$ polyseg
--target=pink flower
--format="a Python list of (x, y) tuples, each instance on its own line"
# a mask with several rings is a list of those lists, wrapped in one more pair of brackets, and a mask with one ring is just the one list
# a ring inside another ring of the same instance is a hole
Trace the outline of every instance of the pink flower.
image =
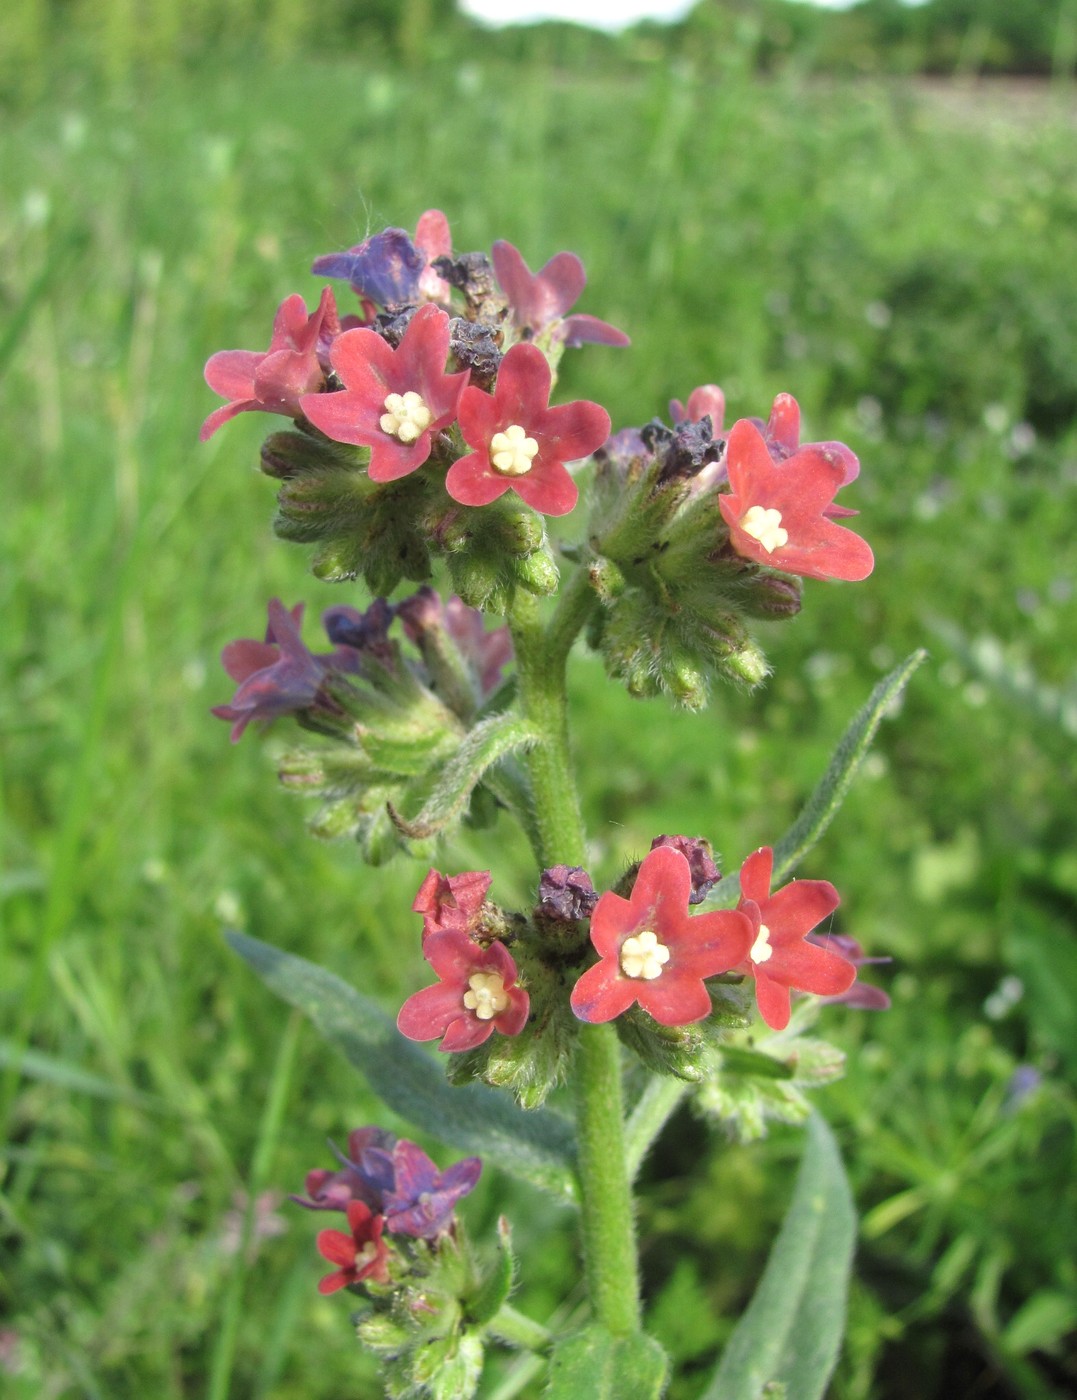
[(414, 242), (423, 256), (425, 265), (419, 279), (418, 291), (423, 300), (447, 306), (450, 302), (451, 290), (449, 283), (439, 276), (432, 264), (437, 257), (452, 255), (452, 243), (449, 222), (441, 210), (427, 210), (419, 217)]
[(204, 377), (211, 390), (231, 401), (206, 417), (198, 437), (205, 442), (225, 422), (242, 412), (257, 410), (299, 417), (301, 396), (321, 387), (325, 378), (319, 358), (319, 341), (324, 352), (325, 331), (338, 324), (332, 289), (325, 288), (315, 311), (308, 317), (303, 297), (290, 295), (277, 310), (269, 349), (263, 353), (240, 350), (219, 351), (205, 365)]
[(717, 911), (689, 916), (689, 902), (692, 892), (692, 874), (688, 859), (672, 846), (658, 846), (642, 862), (629, 900), (609, 891), (600, 897), (591, 919), (591, 940), (602, 959), (582, 975), (571, 993), (571, 1005), (578, 1018), (591, 1023), (610, 1021), (636, 1003), (662, 1025), (684, 1025), (704, 1018), (711, 1011), (711, 1000), (703, 979), (734, 969), (746, 956), (753, 940), (749, 921), (737, 911)]
[(669, 406), (670, 415), (674, 424), (685, 422), (697, 423), (705, 417), (709, 417), (714, 438), (720, 435), (723, 427), (725, 408), (725, 396), (720, 386), (709, 384), (695, 388), (690, 395), (686, 406), (679, 400), (671, 400)]
[(378, 1283), (388, 1283), (388, 1246), (381, 1240), (386, 1221), (383, 1216), (374, 1214), (364, 1202), (352, 1199), (347, 1206), (347, 1218), (350, 1234), (331, 1229), (319, 1232), (316, 1243), (322, 1256), (338, 1268), (320, 1280), (318, 1289), (321, 1294), (326, 1295), (369, 1278)]
[(784, 1030), (790, 1019), (790, 988), (828, 997), (846, 993), (856, 977), (856, 968), (846, 958), (808, 941), (806, 936), (839, 905), (840, 899), (830, 882), (811, 880), (795, 881), (770, 895), (770, 884), (773, 865), (773, 848), (763, 847), (748, 856), (741, 869), (741, 898), (736, 908), (749, 919), (754, 936), (746, 960), (734, 970), (755, 978), (757, 1003), (764, 1021), (773, 1030)]
[(431, 935), (451, 930), (468, 935), (475, 929), (491, 880), (490, 872), (465, 872), (456, 876), (445, 876), (431, 868), (421, 885), (411, 909), (423, 916), (423, 940)]
[(415, 1041), (443, 1037), (438, 1049), (448, 1053), (469, 1050), (485, 1042), (495, 1029), (506, 1035), (516, 1035), (523, 1029), (529, 1014), (529, 994), (516, 984), (517, 970), (514, 961), (502, 942), (496, 940), (484, 949), (455, 928), (425, 936), (422, 953), (437, 975), (439, 982), (410, 996), (401, 1009), (396, 1023), (402, 1034)]
[(517, 249), (505, 240), (493, 244), (492, 257), (496, 277), (509, 304), (515, 326), (523, 339), (537, 338), (548, 328), (552, 328), (552, 338), (574, 348), (585, 342), (627, 346), (631, 342), (624, 332), (590, 315), (576, 315), (565, 318), (564, 314), (578, 299), (586, 283), (586, 275), (581, 261), (574, 253), (564, 251), (551, 258), (537, 274), (533, 274)]
[(531, 507), (547, 515), (561, 516), (572, 510), (578, 499), (578, 489), (564, 463), (586, 457), (606, 441), (610, 426), (609, 414), (599, 405), (585, 400), (549, 408), (552, 377), (546, 357), (536, 346), (520, 343), (512, 347), (501, 362), (493, 396), (471, 385), (464, 391), (459, 408), (460, 431), (474, 451), (452, 463), (445, 481), (449, 496), (470, 507), (488, 504), (512, 488)]
[(859, 580), (870, 575), (875, 561), (869, 545), (853, 532), (835, 524), (828, 516), (836, 492), (845, 482), (846, 462), (826, 445), (805, 445), (784, 460), (775, 461), (760, 430), (749, 420), (743, 419), (734, 424), (727, 441), (726, 462), (731, 491), (718, 497), (719, 506), (730, 531), (730, 541), (736, 552), (757, 563), (807, 577)]
[(395, 480), (417, 470), (431, 454), (433, 435), (453, 422), (469, 373), (445, 374), (450, 342), (449, 316), (442, 310), (430, 304), (421, 306), (412, 317), (398, 347), (394, 350), (378, 333), (368, 329), (346, 330), (332, 345), (331, 364), (345, 386), (344, 392), (304, 395), (300, 406), (310, 422), (335, 441), (367, 446), (371, 449), (369, 479), (381, 483)]

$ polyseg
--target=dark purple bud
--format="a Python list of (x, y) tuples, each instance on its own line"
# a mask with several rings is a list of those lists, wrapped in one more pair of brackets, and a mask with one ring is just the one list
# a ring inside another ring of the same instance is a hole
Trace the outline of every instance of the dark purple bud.
[(380, 306), (398, 306), (418, 302), (420, 295), (420, 277), (426, 265), (426, 259), (403, 229), (389, 228), (345, 252), (326, 255), (315, 259), (311, 270), (318, 275), (347, 279), (358, 295)]
[(681, 835), (660, 835), (652, 841), (651, 850), (664, 846), (673, 848), (685, 856), (689, 863), (692, 883), (692, 892), (688, 902), (693, 905), (701, 903), (722, 877), (714, 860), (711, 844), (703, 838), (691, 838)]
[(582, 867), (562, 865), (543, 870), (540, 879), (537, 912), (544, 917), (561, 921), (575, 921), (590, 918), (598, 897), (590, 877)]
[(393, 619), (395, 609), (383, 598), (379, 597), (363, 612), (346, 605), (337, 605), (324, 611), (321, 617), (327, 636), (334, 645), (350, 647), (360, 651), (366, 650), (381, 654), (388, 646), (388, 629)]
[(454, 318), (450, 323), (450, 349), (459, 369), (467, 369), (472, 374), (469, 383), (488, 392), (492, 391), (499, 367), (503, 356), (489, 328), (464, 318)]
[(265, 644), (245, 639), (230, 644), (222, 653), (222, 661), (230, 676), (241, 682), (230, 703), (213, 709), (213, 715), (233, 722), (232, 739), (236, 742), (253, 719), (269, 719), (307, 709), (315, 700), (333, 658), (315, 657), (302, 642), (298, 625), (302, 615), (301, 606), (290, 612), (275, 598), (268, 604), (269, 620)]

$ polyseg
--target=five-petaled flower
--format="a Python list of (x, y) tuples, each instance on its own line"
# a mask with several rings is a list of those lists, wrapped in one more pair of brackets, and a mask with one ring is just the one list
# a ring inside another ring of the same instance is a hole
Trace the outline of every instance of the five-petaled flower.
[(230, 402), (211, 413), (205, 420), (199, 434), (201, 442), (209, 439), (221, 425), (241, 412), (259, 410), (296, 418), (301, 414), (300, 397), (320, 388), (325, 378), (319, 356), (320, 340), (328, 325), (337, 326), (337, 314), (332, 291), (326, 287), (314, 312), (308, 316), (304, 299), (297, 294), (284, 299), (276, 313), (270, 345), (266, 352), (227, 350), (215, 353), (205, 365), (204, 376), (209, 387)]
[(329, 1294), (369, 1278), (378, 1283), (387, 1283), (389, 1250), (382, 1237), (386, 1222), (382, 1215), (373, 1213), (363, 1201), (356, 1199), (348, 1203), (346, 1213), (350, 1234), (331, 1229), (319, 1232), (316, 1243), (321, 1255), (338, 1268), (320, 1280), (318, 1287), (320, 1293)]
[(391, 1233), (431, 1239), (450, 1227), (457, 1202), (474, 1189), (482, 1170), (481, 1158), (471, 1157), (455, 1162), (441, 1174), (434, 1162), (414, 1143), (402, 1138), (392, 1150), (394, 1185), (385, 1198), (384, 1207), (387, 1228)]
[(413, 1040), (426, 1040), (442, 1037), (439, 1050), (447, 1053), (465, 1051), (484, 1043), (495, 1029), (506, 1035), (517, 1035), (523, 1028), (529, 1015), (529, 996), (517, 983), (517, 967), (503, 943), (495, 940), (485, 949), (456, 928), (426, 935), (421, 949), (440, 981), (410, 996), (399, 1012), (397, 1025), (402, 1034)]
[[(765, 443), (775, 461), (782, 462), (801, 450), (816, 449), (824, 452), (840, 461), (843, 472), (842, 485), (847, 485), (859, 475), (860, 466), (857, 456), (844, 443), (832, 441), (800, 445), (800, 410), (796, 399), (788, 393), (780, 393), (774, 399), (768, 420), (765, 425), (759, 420), (752, 420), (762, 431)], [(824, 513), (836, 516), (857, 514), (845, 507), (832, 506)]]
[(571, 252), (560, 252), (548, 261), (537, 274), (533, 274), (517, 249), (507, 241), (499, 240), (493, 244), (492, 259), (497, 280), (508, 301), (514, 324), (521, 339), (537, 339), (549, 329), (550, 339), (574, 348), (586, 342), (626, 347), (631, 341), (625, 333), (605, 322), (587, 314), (564, 315), (578, 299), (586, 283), (586, 276), (581, 260)]
[(815, 880), (796, 880), (770, 895), (773, 849), (764, 846), (750, 855), (740, 868), (741, 897), (736, 908), (751, 922), (752, 940), (746, 959), (735, 970), (754, 977), (758, 1007), (765, 1023), (774, 1030), (784, 1030), (790, 1019), (790, 988), (828, 997), (841, 995), (850, 988), (856, 976), (856, 968), (846, 957), (808, 940), (807, 935), (838, 906), (840, 899), (832, 883)]
[(564, 463), (586, 457), (606, 441), (610, 426), (609, 414), (600, 405), (582, 400), (549, 408), (552, 377), (547, 357), (535, 346), (521, 343), (512, 347), (501, 362), (493, 396), (473, 386), (464, 390), (459, 407), (459, 427), (464, 438), (474, 451), (452, 463), (445, 485), (452, 499), (469, 506), (486, 505), (512, 488), (535, 510), (554, 517), (570, 512), (578, 500), (578, 489)]
[(331, 1143), (340, 1165), (336, 1171), (314, 1169), (307, 1173), (305, 1180), (306, 1197), (293, 1194), (289, 1197), (294, 1203), (312, 1210), (346, 1210), (350, 1200), (361, 1200), (376, 1213), (382, 1213), (384, 1195), (393, 1185), (391, 1152), (397, 1141), (396, 1136), (387, 1130), (371, 1126), (349, 1132), (347, 1155), (343, 1154)]
[(643, 859), (629, 899), (608, 891), (600, 897), (591, 919), (591, 939), (601, 959), (581, 976), (571, 993), (571, 1005), (578, 1018), (592, 1023), (610, 1021), (636, 1003), (662, 1025), (684, 1025), (707, 1017), (712, 1004), (704, 979), (731, 970), (745, 958), (752, 943), (752, 928), (746, 916), (736, 911), (715, 911), (689, 916), (689, 902), (692, 892), (692, 873), (688, 858), (672, 846), (657, 846)]
[(448, 315), (441, 309), (429, 303), (415, 311), (396, 350), (372, 329), (355, 329), (344, 332), (332, 345), (331, 364), (346, 388), (341, 392), (305, 395), (300, 404), (309, 421), (335, 441), (370, 447), (369, 479), (381, 483), (393, 481), (418, 469), (431, 455), (433, 435), (453, 422), (469, 372), (445, 373), (451, 335)]
[(729, 528), (730, 543), (736, 552), (752, 561), (806, 577), (860, 580), (870, 575), (875, 561), (869, 545), (855, 533), (834, 523), (830, 516), (835, 494), (846, 479), (847, 462), (828, 445), (805, 445), (783, 460), (776, 461), (758, 427), (745, 418), (734, 424), (727, 441), (726, 458), (730, 490), (718, 496), (720, 510)]

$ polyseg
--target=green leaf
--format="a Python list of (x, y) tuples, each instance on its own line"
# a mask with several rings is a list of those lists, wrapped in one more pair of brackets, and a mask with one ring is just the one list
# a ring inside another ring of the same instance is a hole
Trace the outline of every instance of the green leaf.
[(530, 726), (513, 713), (493, 715), (477, 724), (465, 737), (454, 755), (445, 765), (422, 809), (414, 819), (408, 819), (390, 806), (390, 816), (399, 830), (408, 838), (423, 839), (435, 835), (460, 818), (472, 792), (487, 770), (507, 755), (535, 743), (537, 736)]
[(788, 1400), (821, 1400), (836, 1362), (844, 1329), (847, 1288), (855, 1241), (856, 1221), (853, 1204), (838, 1148), (825, 1122), (815, 1114), (807, 1125), (805, 1149), (790, 1206), (753, 1299), (733, 1333), (710, 1384), (699, 1400), (759, 1400), (768, 1385), (783, 1386)]
[(506, 1216), (500, 1216), (498, 1223), (498, 1243), (497, 1252), (475, 1291), (465, 1302), (466, 1315), (469, 1321), (483, 1327), (492, 1321), (507, 1301), (515, 1283), (516, 1261), (512, 1247), (510, 1226)]
[(394, 1111), (454, 1147), (477, 1154), (506, 1171), (544, 1189), (564, 1201), (577, 1199), (573, 1130), (567, 1120), (549, 1111), (522, 1112), (505, 1096), (477, 1085), (453, 1089), (445, 1081), (442, 1069), (427, 1051), (400, 1035), (391, 1019), (372, 1001), (323, 968), (236, 931), (227, 932), (227, 941), (283, 1000), (303, 1011), (326, 1039), (363, 1073), (374, 1092)]
[(552, 1351), (545, 1400), (578, 1400), (585, 1395), (588, 1400), (658, 1400), (665, 1388), (668, 1366), (664, 1351), (654, 1339), (642, 1333), (617, 1337), (598, 1324), (592, 1324), (559, 1342)]
[[(900, 696), (912, 675), (928, 656), (926, 651), (918, 648), (876, 686), (839, 741), (826, 772), (793, 825), (775, 847), (772, 881), (775, 887), (795, 869), (824, 833), (841, 805), (887, 711)], [(732, 907), (740, 897), (739, 873), (722, 879), (709, 903), (717, 907)]]

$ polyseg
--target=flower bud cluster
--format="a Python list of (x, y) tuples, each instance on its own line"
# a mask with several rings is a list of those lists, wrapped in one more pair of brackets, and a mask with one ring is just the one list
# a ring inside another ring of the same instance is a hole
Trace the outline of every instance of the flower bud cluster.
[[(323, 799), (311, 829), (323, 838), (350, 836), (358, 841), (368, 862), (378, 863), (410, 840), (407, 815), (419, 809), (439, 777), (502, 688), (502, 668), (513, 654), (507, 628), (486, 630), (482, 617), (455, 598), (444, 601), (428, 586), (393, 606), (378, 597), (364, 613), (344, 605), (324, 612), (323, 625), (334, 650), (313, 655), (301, 639), (302, 604), (289, 611), (276, 599), (269, 604), (269, 623), (264, 641), (244, 640), (231, 643), (221, 655), (226, 670), (239, 685), (230, 703), (215, 708), (215, 715), (233, 722), (232, 737), (237, 740), (251, 721), (294, 715), (302, 729), (321, 737), (319, 743), (292, 748), (280, 758), (279, 775), (286, 788)], [(396, 620), (414, 651), (410, 656), (389, 630)], [(472, 802), (476, 817), (483, 811), (481, 798)]]
[(715, 385), (696, 389), (685, 406), (671, 403), (672, 429), (659, 421), (614, 435), (599, 454), (590, 530), (589, 578), (602, 603), (588, 638), (602, 653), (609, 674), (641, 697), (664, 693), (688, 709), (702, 708), (715, 677), (754, 687), (767, 676), (767, 662), (748, 629), (750, 619), (787, 619), (800, 611), (800, 578), (865, 578), (874, 564), (869, 546), (851, 531), (836, 524), (835, 517), (852, 513), (833, 504), (834, 493), (858, 473), (856, 457), (840, 443), (799, 444), (799, 408), (790, 395), (778, 395), (768, 421), (740, 419), (726, 435), (723, 430), (724, 396)]
[(334, 1268), (318, 1285), (324, 1295), (346, 1288), (363, 1302), (356, 1324), (360, 1339), (383, 1359), (388, 1394), (423, 1394), (453, 1400), (473, 1394), (482, 1365), (486, 1329), (511, 1291), (515, 1273), (506, 1221), (500, 1223), (497, 1256), (487, 1263), (477, 1258), (454, 1211), (458, 1202), (475, 1188), (483, 1166), (479, 1158), (465, 1158), (441, 1172), (418, 1145), (376, 1127), (360, 1128), (349, 1134), (347, 1153), (337, 1152), (338, 1168), (312, 1170), (306, 1177), (306, 1195), (291, 1198), (309, 1210), (344, 1212), (347, 1229), (326, 1228), (317, 1235), (317, 1250)]
[(309, 317), (302, 297), (290, 296), (279, 308), (267, 352), (221, 351), (206, 366), (207, 383), (230, 402), (205, 419), (203, 440), (239, 412), (257, 410), (293, 417), (299, 431), (273, 434), (262, 451), (262, 470), (280, 481), (276, 530), (283, 538), (315, 545), (314, 572), (329, 581), (361, 576), (374, 594), (388, 594), (404, 579), (421, 582), (430, 577), (433, 557), (444, 557), (455, 591), (472, 606), (503, 611), (518, 586), (539, 596), (555, 592), (559, 578), (542, 517), (564, 515), (576, 506), (579, 490), (567, 465), (587, 457), (609, 437), (610, 417), (600, 405), (586, 401), (550, 406), (556, 367), (565, 348), (586, 342), (627, 345), (625, 334), (591, 316), (566, 314), (583, 290), (586, 275), (576, 255), (561, 252), (533, 275), (516, 248), (500, 240), (489, 258), (480, 252), (453, 258), (448, 223), (439, 211), (426, 211), (413, 239), (402, 229), (389, 229), (351, 249), (315, 259), (314, 272), (346, 279), (358, 296), (361, 314), (341, 317), (329, 288)]

